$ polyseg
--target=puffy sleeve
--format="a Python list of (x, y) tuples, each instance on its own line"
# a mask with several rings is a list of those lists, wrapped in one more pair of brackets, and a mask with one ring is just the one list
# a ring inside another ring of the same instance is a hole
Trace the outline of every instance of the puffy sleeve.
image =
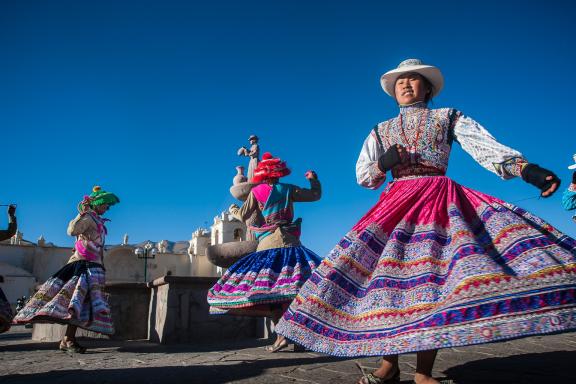
[(571, 210), (576, 209), (576, 184), (572, 183), (564, 192), (562, 198), (562, 206), (567, 210)]
[(73, 236), (77, 236), (86, 232), (86, 231), (92, 224), (92, 220), (88, 214), (79, 214), (69, 223), (67, 231), (68, 235)]
[(519, 152), (500, 143), (483, 127), (478, 123), (469, 117), (457, 111), (456, 114), (456, 120), (453, 130), (453, 137), (472, 158), (484, 168), (498, 175), (503, 179), (510, 179), (517, 176), (521, 176), (521, 170), (528, 164), (523, 155)]
[(385, 172), (381, 171), (378, 166), (378, 160), (383, 151), (381, 146), (377, 137), (376, 129), (374, 129), (364, 142), (358, 159), (356, 165), (356, 173), (357, 183), (362, 186), (371, 189), (377, 189), (384, 183), (386, 176)]

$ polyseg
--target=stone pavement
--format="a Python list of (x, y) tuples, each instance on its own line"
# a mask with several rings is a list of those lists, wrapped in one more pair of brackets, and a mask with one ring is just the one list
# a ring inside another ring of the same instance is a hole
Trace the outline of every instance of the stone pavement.
[[(91, 349), (85, 355), (73, 355), (58, 351), (56, 343), (39, 343), (30, 340), (30, 330), (18, 325), (7, 333), (0, 335), (0, 383), (76, 383), (80, 384), (89, 383), (258, 383), (267, 384), (294, 383), (329, 384), (352, 383), (359, 377), (360, 369), (370, 370), (378, 366), (379, 358), (337, 358), (310, 352), (294, 353), (291, 348), (275, 354), (268, 354), (263, 348), (268, 342), (260, 340), (239, 342), (235, 344), (193, 345), (158, 345), (143, 341), (118, 342), (101, 339), (87, 339), (82, 342)], [(445, 349), (439, 353), (435, 369), (435, 377), (450, 377), (458, 383), (470, 384), (483, 383), (576, 383), (576, 333), (527, 338), (513, 341), (466, 347)], [(410, 384), (415, 366), (415, 354), (401, 357), (402, 384)]]

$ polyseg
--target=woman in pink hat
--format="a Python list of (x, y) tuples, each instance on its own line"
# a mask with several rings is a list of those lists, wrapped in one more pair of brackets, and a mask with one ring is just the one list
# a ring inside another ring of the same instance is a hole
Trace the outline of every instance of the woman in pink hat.
[(460, 111), (450, 108), (430, 109), (427, 102), (443, 88), (443, 77), (438, 69), (411, 58), (382, 76), (381, 83), (385, 91), (399, 104), (399, 115), (375, 126), (364, 142), (356, 167), (357, 182), (366, 188), (377, 189), (384, 183), (388, 171), (392, 177), (377, 203), (339, 242), (314, 272), (284, 315), (277, 328), (278, 333), (312, 350), (339, 356), (385, 356), (379, 369), (360, 378), (359, 384), (398, 383), (400, 375), (397, 355), (417, 351), (416, 384), (439, 383), (431, 375), (437, 349), (484, 343), (539, 334), (576, 330), (576, 241), (525, 210), (486, 194), (462, 186), (445, 176), (452, 146), (455, 141), (483, 167), (503, 179), (519, 177), (538, 188), (544, 198), (553, 195), (561, 181), (551, 172), (527, 161), (521, 153), (498, 142), (478, 123)]
[[(319, 200), (321, 196), (321, 186), (315, 172), (309, 170), (305, 176), (310, 182), (310, 189), (280, 182), (279, 179), (291, 173), (285, 162), (269, 153), (265, 153), (255, 169), (251, 182), (259, 184), (252, 188), (244, 204), (240, 208), (233, 204), (229, 209), (230, 213), (241, 221), (245, 221), (255, 214), (257, 224), (249, 227), (258, 242), (256, 252), (249, 254), (233, 264), (212, 288), (208, 291), (208, 302), (212, 314), (229, 314), (270, 317), (275, 325), (280, 318), (301, 287), (321, 261), (320, 257), (300, 243), (300, 234), (301, 218), (294, 220), (294, 202), (309, 202)], [(278, 336), (274, 344), (266, 348), (270, 352), (275, 352), (288, 347), (288, 341), (282, 336)]]

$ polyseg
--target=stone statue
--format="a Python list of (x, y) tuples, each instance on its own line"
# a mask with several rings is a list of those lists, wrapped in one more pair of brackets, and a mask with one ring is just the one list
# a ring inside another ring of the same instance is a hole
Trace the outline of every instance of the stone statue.
[(247, 174), (248, 182), (252, 179), (254, 171), (259, 161), (259, 147), (258, 143), (259, 139), (256, 135), (251, 135), (249, 138), (250, 145), (251, 143), (250, 149), (243, 147), (239, 148), (238, 153), (239, 156), (245, 156), (250, 157), (250, 159)]
[(233, 185), (237, 185), (241, 183), (247, 182), (247, 177), (243, 174), (244, 170), (244, 167), (242, 166), (238, 166), (236, 167), (237, 173), (233, 179)]
[(166, 253), (168, 245), (168, 241), (166, 240), (162, 240), (157, 244), (157, 248), (159, 252), (160, 253)]

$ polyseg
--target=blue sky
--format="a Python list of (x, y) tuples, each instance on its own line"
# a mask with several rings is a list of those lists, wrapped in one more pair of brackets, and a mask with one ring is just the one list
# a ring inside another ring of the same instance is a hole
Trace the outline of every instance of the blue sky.
[[(0, 5), (0, 124), (3, 133), (4, 173), (0, 190), (0, 203), (16, 202), (23, 237), (34, 241), (41, 235), (60, 246), (73, 244), (65, 232), (67, 223), (76, 213), (76, 203), (96, 184), (116, 193), (123, 201), (109, 212), (109, 243), (119, 243), (126, 232), (133, 243), (147, 239), (187, 240), (197, 227), (210, 225), (214, 216), (234, 202), (228, 191), (236, 166), (248, 163), (235, 155), (251, 133), (261, 136), (261, 148), (285, 159), (294, 172), (285, 181), (306, 186), (305, 170), (316, 169), (325, 192), (321, 202), (297, 205), (297, 214), (303, 217), (303, 242), (323, 256), (377, 200), (380, 192), (363, 189), (355, 184), (354, 166), (362, 143), (373, 125), (397, 114), (395, 103), (380, 89), (379, 76), (406, 58), (416, 57), (441, 68), (447, 84), (433, 105), (456, 107), (482, 124), (500, 141), (521, 151), (529, 160), (555, 171), (567, 187), (571, 174), (567, 168), (575, 151), (573, 113), (576, 86), (574, 41), (576, 8), (568, 1), (409, 2), (359, 1), (207, 1), (54, 1), (1, 0)], [(520, 180), (503, 181), (478, 165), (456, 145), (447, 174), (462, 184), (519, 204), (575, 237), (576, 225), (560, 205), (560, 193), (549, 199), (537, 199), (538, 191)]]

